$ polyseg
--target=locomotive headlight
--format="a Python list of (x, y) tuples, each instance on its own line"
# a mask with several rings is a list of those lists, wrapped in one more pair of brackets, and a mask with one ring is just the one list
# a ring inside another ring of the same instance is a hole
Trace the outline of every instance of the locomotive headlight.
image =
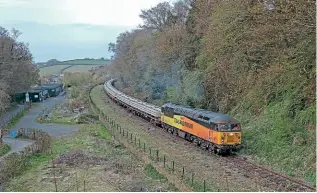
[(233, 133), (228, 134), (231, 136), (233, 136)]

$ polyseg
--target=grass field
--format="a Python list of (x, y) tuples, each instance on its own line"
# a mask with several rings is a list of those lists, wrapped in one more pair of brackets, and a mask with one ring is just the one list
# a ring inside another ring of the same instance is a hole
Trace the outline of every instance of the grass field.
[[(82, 127), (74, 136), (68, 137), (60, 137), (53, 140), (53, 154), (55, 166), (56, 187), (58, 192), (76, 192), (80, 191), (97, 192), (121, 192), (158, 191), (177, 191), (173, 185), (171, 184), (150, 165), (144, 163), (139, 160), (132, 154), (126, 151), (124, 147), (114, 140), (104, 127), (98, 124), (90, 124)], [(6, 191), (12, 191), (35, 192), (39, 191), (50, 192), (55, 191), (54, 174), (51, 167), (52, 161), (50, 155), (38, 154), (30, 158), (28, 167), (21, 175), (14, 178), (6, 185)]]
[(75, 59), (77, 60), (73, 60), (63, 61), (62, 64), (78, 65), (104, 65), (109, 63), (109, 61), (107, 60), (101, 60), (95, 59), (97, 60), (89, 59)]
[(63, 73), (68, 72), (86, 72), (95, 67), (99, 66), (101, 65), (75, 65), (71, 67), (64, 70)]
[(40, 76), (46, 76), (55, 74), (59, 75), (62, 69), (66, 68), (67, 67), (71, 65), (53, 65), (55, 66), (43, 67), (45, 68), (40, 68)]
[(94, 67), (107, 64), (110, 62), (107, 60), (102, 60), (96, 59), (98, 60), (88, 59), (74, 59), (76, 60), (72, 60), (64, 61), (60, 63), (53, 66), (45, 67), (40, 68), (40, 76), (46, 76), (55, 74), (59, 74), (63, 69), (69, 66), (74, 65), (74, 66), (67, 69), (63, 72), (77, 72), (75, 71), (81, 72), (85, 72), (89, 70), (93, 67)]

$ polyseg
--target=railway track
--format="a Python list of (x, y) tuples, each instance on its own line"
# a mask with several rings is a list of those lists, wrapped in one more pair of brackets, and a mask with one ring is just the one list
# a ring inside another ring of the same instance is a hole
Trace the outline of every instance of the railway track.
[[(277, 191), (310, 192), (316, 192), (317, 188), (303, 181), (289, 177), (283, 174), (281, 174), (272, 170), (256, 164), (251, 162), (247, 160), (242, 157), (236, 155), (228, 156), (223, 157), (215, 154), (211, 153), (205, 149), (204, 152), (208, 152), (210, 156), (214, 156), (218, 157), (219, 161), (226, 161), (227, 167), (232, 167), (236, 168), (238, 172), (247, 177), (252, 178), (257, 180), (259, 187), (260, 192), (261, 190), (261, 186)], [(188, 145), (192, 146), (192, 142), (186, 141)], [(163, 128), (156, 125), (152, 124), (157, 127), (161, 129)], [(138, 114), (133, 113), (137, 117), (141, 117), (137, 115)], [(203, 148), (198, 148), (202, 150)]]
[(292, 178), (269, 169), (246, 160), (239, 156), (231, 156), (229, 157), (225, 157), (226, 161), (227, 160), (233, 165), (238, 168), (247, 176), (258, 180), (258, 184), (269, 188), (277, 191), (294, 192), (316, 192), (316, 187), (314, 187), (310, 185), (305, 182)]
[[(293, 178), (287, 176), (283, 174), (276, 172), (271, 169), (255, 164), (243, 157), (233, 154), (229, 156), (223, 156), (210, 152), (203, 148), (199, 148), (196, 150), (200, 150), (204, 153), (206, 153), (210, 156), (216, 156), (219, 160), (219, 161), (224, 163), (227, 168), (236, 168), (236, 171), (249, 178), (255, 179), (257, 182), (259, 191), (261, 191), (261, 186), (266, 187), (274, 191), (293, 192), (316, 192), (317, 188), (303, 181)], [(191, 146), (193, 145), (190, 141), (186, 141), (185, 145)], [(162, 129), (161, 127), (156, 126), (157, 128)], [(198, 147), (200, 146), (195, 146)]]

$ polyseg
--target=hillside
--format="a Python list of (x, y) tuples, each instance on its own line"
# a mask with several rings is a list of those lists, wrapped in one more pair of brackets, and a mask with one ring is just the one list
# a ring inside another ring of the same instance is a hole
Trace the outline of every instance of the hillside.
[(40, 72), (39, 73), (41, 77), (51, 75), (59, 75), (63, 69), (70, 66), (71, 65), (54, 65), (52, 66), (44, 67), (40, 68)]
[(61, 64), (79, 65), (104, 65), (109, 63), (109, 60), (107, 59), (102, 60), (104, 59), (73, 59), (75, 60), (70, 60), (61, 62)]
[(86, 72), (94, 68), (101, 66), (102, 65), (72, 65), (71, 67), (64, 70), (63, 73), (70, 72)]
[(40, 76), (44, 76), (56, 74), (59, 75), (62, 71), (65, 72), (77, 72), (75, 71), (84, 72), (88, 71), (91, 69), (98, 66), (105, 65), (109, 63), (109, 60), (105, 59), (73, 59), (75, 60), (71, 60), (59, 62), (51, 66), (38, 68), (40, 69)]
[[(316, 130), (315, 87), (316, 77), (315, 56), (316, 48), (315, 15), (314, 2), (292, 1), (281, 1), (271, 4), (252, 1), (226, 1), (179, 1), (172, 5), (168, 3), (161, 3), (149, 10), (143, 10), (141, 16), (145, 24), (142, 28), (119, 34), (116, 44), (111, 44), (109, 48), (114, 54), (114, 60), (111, 66), (112, 72), (119, 80), (118, 87), (127, 93), (156, 104), (160, 105), (167, 102), (173, 102), (225, 113), (233, 116), (242, 123), (244, 136), (243, 140), (244, 148), (239, 154), (250, 157), (260, 163), (299, 178), (304, 178), (307, 182), (315, 183), (316, 177)], [(163, 21), (158, 21), (157, 15), (167, 19)]]

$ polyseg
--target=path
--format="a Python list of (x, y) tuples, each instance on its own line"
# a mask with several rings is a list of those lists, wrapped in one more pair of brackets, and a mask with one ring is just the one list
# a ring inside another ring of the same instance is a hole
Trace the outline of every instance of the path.
[(11, 120), (13, 116), (14, 116), (20, 112), (25, 108), (25, 105), (18, 105), (16, 108), (12, 109), (0, 117), (0, 127)]
[[(59, 95), (60, 96), (50, 98), (44, 101), (33, 106), (25, 116), (21, 118), (13, 129), (26, 128), (37, 128), (41, 129), (49, 134), (49, 135), (54, 137), (59, 136), (68, 136), (72, 135), (73, 132), (79, 130), (80, 126), (76, 125), (67, 125), (51, 123), (37, 123), (35, 120), (40, 113), (45, 109), (47, 110), (52, 108), (57, 104), (64, 102), (65, 98), (65, 96)], [(13, 138), (7, 135), (3, 137), (4, 144), (5, 143), (9, 145), (10, 145), (11, 149), (10, 153), (15, 152), (17, 152), (21, 150), (27, 146), (33, 143), (33, 141), (31, 140), (22, 139), (18, 138)], [(7, 117), (10, 117), (10, 113), (8, 113)]]

